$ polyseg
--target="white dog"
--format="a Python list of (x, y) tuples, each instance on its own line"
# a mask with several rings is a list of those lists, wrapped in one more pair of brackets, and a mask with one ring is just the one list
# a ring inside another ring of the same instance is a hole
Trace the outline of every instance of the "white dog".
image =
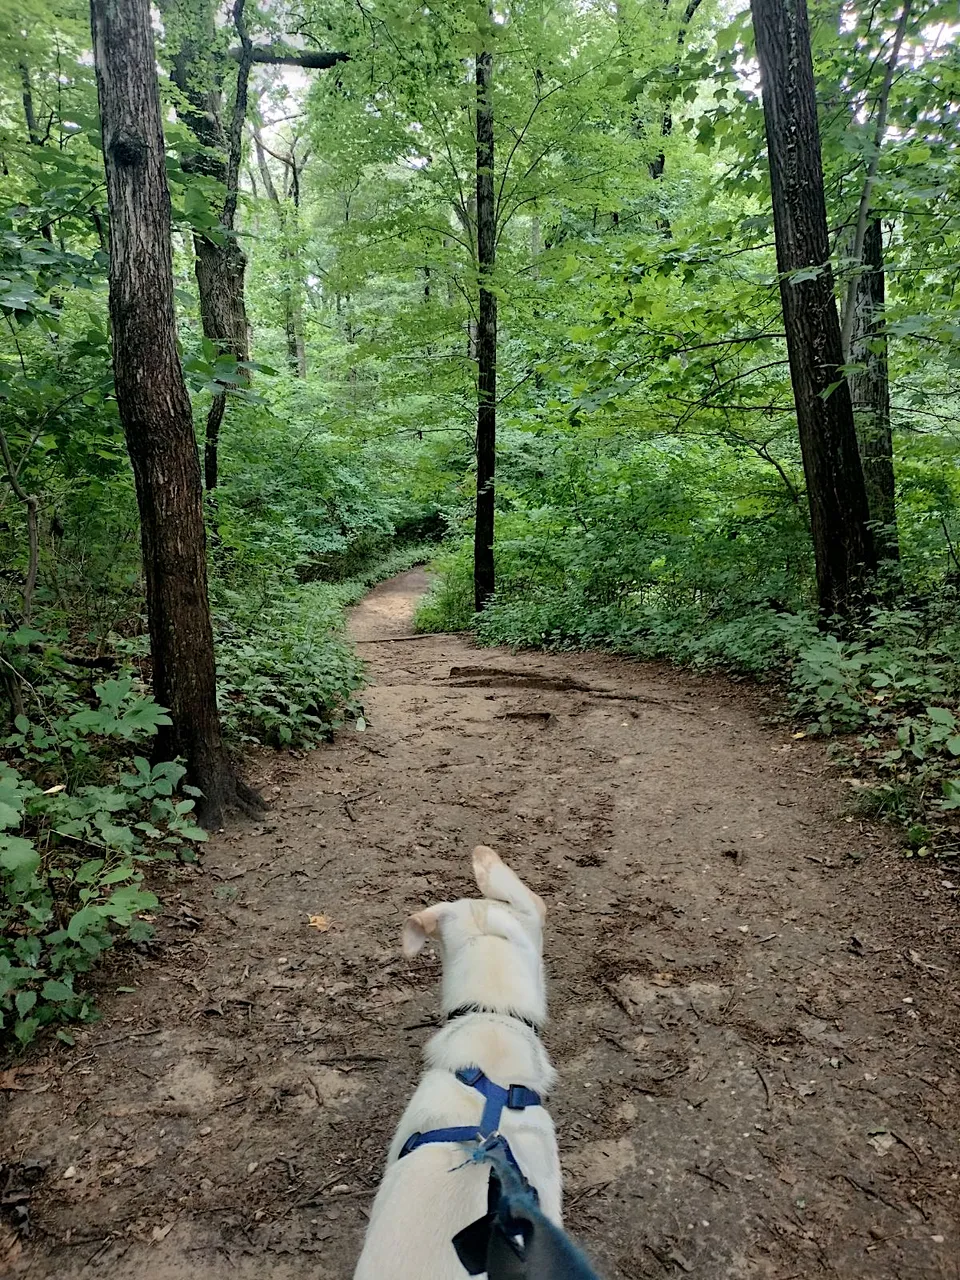
[[(377, 1195), (354, 1280), (464, 1280), (465, 1271), (451, 1242), (456, 1234), (486, 1213), (489, 1166), (468, 1160), (485, 1128), (503, 1135), (524, 1176), (537, 1191), (544, 1215), (561, 1225), (561, 1175), (554, 1126), (541, 1102), (557, 1078), (537, 1034), (547, 1015), (542, 950), (543, 903), (491, 849), (480, 846), (473, 853), (473, 871), (483, 898), (440, 903), (411, 916), (403, 931), (403, 951), (409, 959), (418, 954), (428, 938), (438, 943), (443, 963), (442, 1007), (448, 1021), (425, 1046), (426, 1070), (400, 1122), (388, 1154), (386, 1171)], [(465, 1131), (447, 1139), (449, 1129)]]

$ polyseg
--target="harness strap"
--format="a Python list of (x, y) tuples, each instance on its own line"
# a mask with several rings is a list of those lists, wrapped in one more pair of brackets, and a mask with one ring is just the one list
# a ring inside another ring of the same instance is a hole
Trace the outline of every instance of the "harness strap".
[[(503, 1109), (521, 1111), (532, 1106), (542, 1106), (541, 1095), (524, 1086), (513, 1084), (506, 1088), (491, 1081), (477, 1066), (457, 1070), (456, 1078), (462, 1083), (476, 1090), (485, 1099), (482, 1115), (478, 1127), (460, 1126), (412, 1133), (405, 1142), (397, 1158), (402, 1158), (422, 1146), (437, 1143), (475, 1143), (482, 1146), (498, 1134)], [(506, 1157), (519, 1173), (519, 1166), (506, 1140), (500, 1138)]]

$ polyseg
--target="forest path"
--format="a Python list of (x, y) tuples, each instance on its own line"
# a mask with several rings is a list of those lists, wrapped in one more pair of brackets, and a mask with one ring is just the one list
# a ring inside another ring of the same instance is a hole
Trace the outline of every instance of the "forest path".
[(437, 1007), (438, 964), (432, 956), (405, 963), (397, 946), (404, 916), (435, 899), (473, 893), (468, 853), (478, 841), (493, 844), (546, 900), (552, 1021), (545, 1038), (561, 1075), (554, 1100), (570, 1225), (609, 1278), (959, 1277), (960, 1130), (955, 892), (942, 872), (905, 865), (877, 834), (838, 817), (843, 796), (827, 776), (823, 748), (761, 724), (761, 699), (728, 683), (603, 656), (478, 651), (465, 639), (443, 635), (404, 641), (425, 576), (416, 570), (379, 587), (352, 614), (351, 628), (371, 666), (368, 729), (303, 757), (262, 755), (259, 782), (275, 804), (267, 819), (212, 840), (200, 870), (184, 870), (159, 922), (160, 949), (127, 960), (104, 980), (104, 1021), (79, 1033), (76, 1050), (35, 1057), (8, 1099), (3, 1131), (16, 1160), (50, 1162), (32, 1193), (33, 1236), (11, 1272), (32, 1277), (173, 1280), (349, 1280), (389, 1137), (418, 1074), (420, 1050)]

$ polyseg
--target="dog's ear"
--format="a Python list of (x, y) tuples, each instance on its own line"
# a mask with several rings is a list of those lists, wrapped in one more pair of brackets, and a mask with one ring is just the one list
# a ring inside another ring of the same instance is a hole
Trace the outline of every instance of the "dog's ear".
[(492, 848), (477, 845), (472, 854), (473, 869), (478, 888), (485, 897), (511, 905), (522, 914), (537, 920), (542, 925), (546, 916), (546, 907), (541, 897), (527, 887), (513, 871), (504, 863)]
[(402, 936), (402, 948), (405, 958), (412, 959), (421, 951), (427, 940), (437, 934), (443, 917), (452, 908), (450, 903), (440, 903), (410, 916), (404, 926)]

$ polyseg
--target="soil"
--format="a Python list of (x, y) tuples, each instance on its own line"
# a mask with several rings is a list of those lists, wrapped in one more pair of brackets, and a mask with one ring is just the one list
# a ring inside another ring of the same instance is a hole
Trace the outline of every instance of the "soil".
[[(11, 1161), (4, 1270), (14, 1276), (154, 1280), (346, 1280), (351, 1274), (387, 1144), (418, 1074), (420, 1048), (436, 1018), (439, 967), (432, 955), (403, 961), (398, 938), (406, 914), (437, 899), (473, 893), (468, 856), (475, 843), (491, 843), (546, 900), (552, 1020), (545, 1037), (561, 1077), (552, 1102), (564, 1167), (567, 1223), (608, 1278), (960, 1277), (960, 1115), (957, 888), (943, 870), (907, 864), (887, 836), (853, 819), (822, 748), (776, 725), (760, 695), (729, 683), (607, 657), (479, 651), (460, 636), (408, 637), (425, 576), (416, 570), (379, 587), (352, 614), (351, 628), (371, 666), (367, 727), (312, 753), (257, 756), (252, 779), (274, 802), (267, 819), (216, 836), (199, 866), (166, 879), (156, 946), (122, 956), (101, 980), (103, 1021), (79, 1031), (75, 1049), (47, 1043), (0, 1076), (3, 1149)], [(21, 1244), (12, 1239), (13, 1216), (31, 1228)]]

